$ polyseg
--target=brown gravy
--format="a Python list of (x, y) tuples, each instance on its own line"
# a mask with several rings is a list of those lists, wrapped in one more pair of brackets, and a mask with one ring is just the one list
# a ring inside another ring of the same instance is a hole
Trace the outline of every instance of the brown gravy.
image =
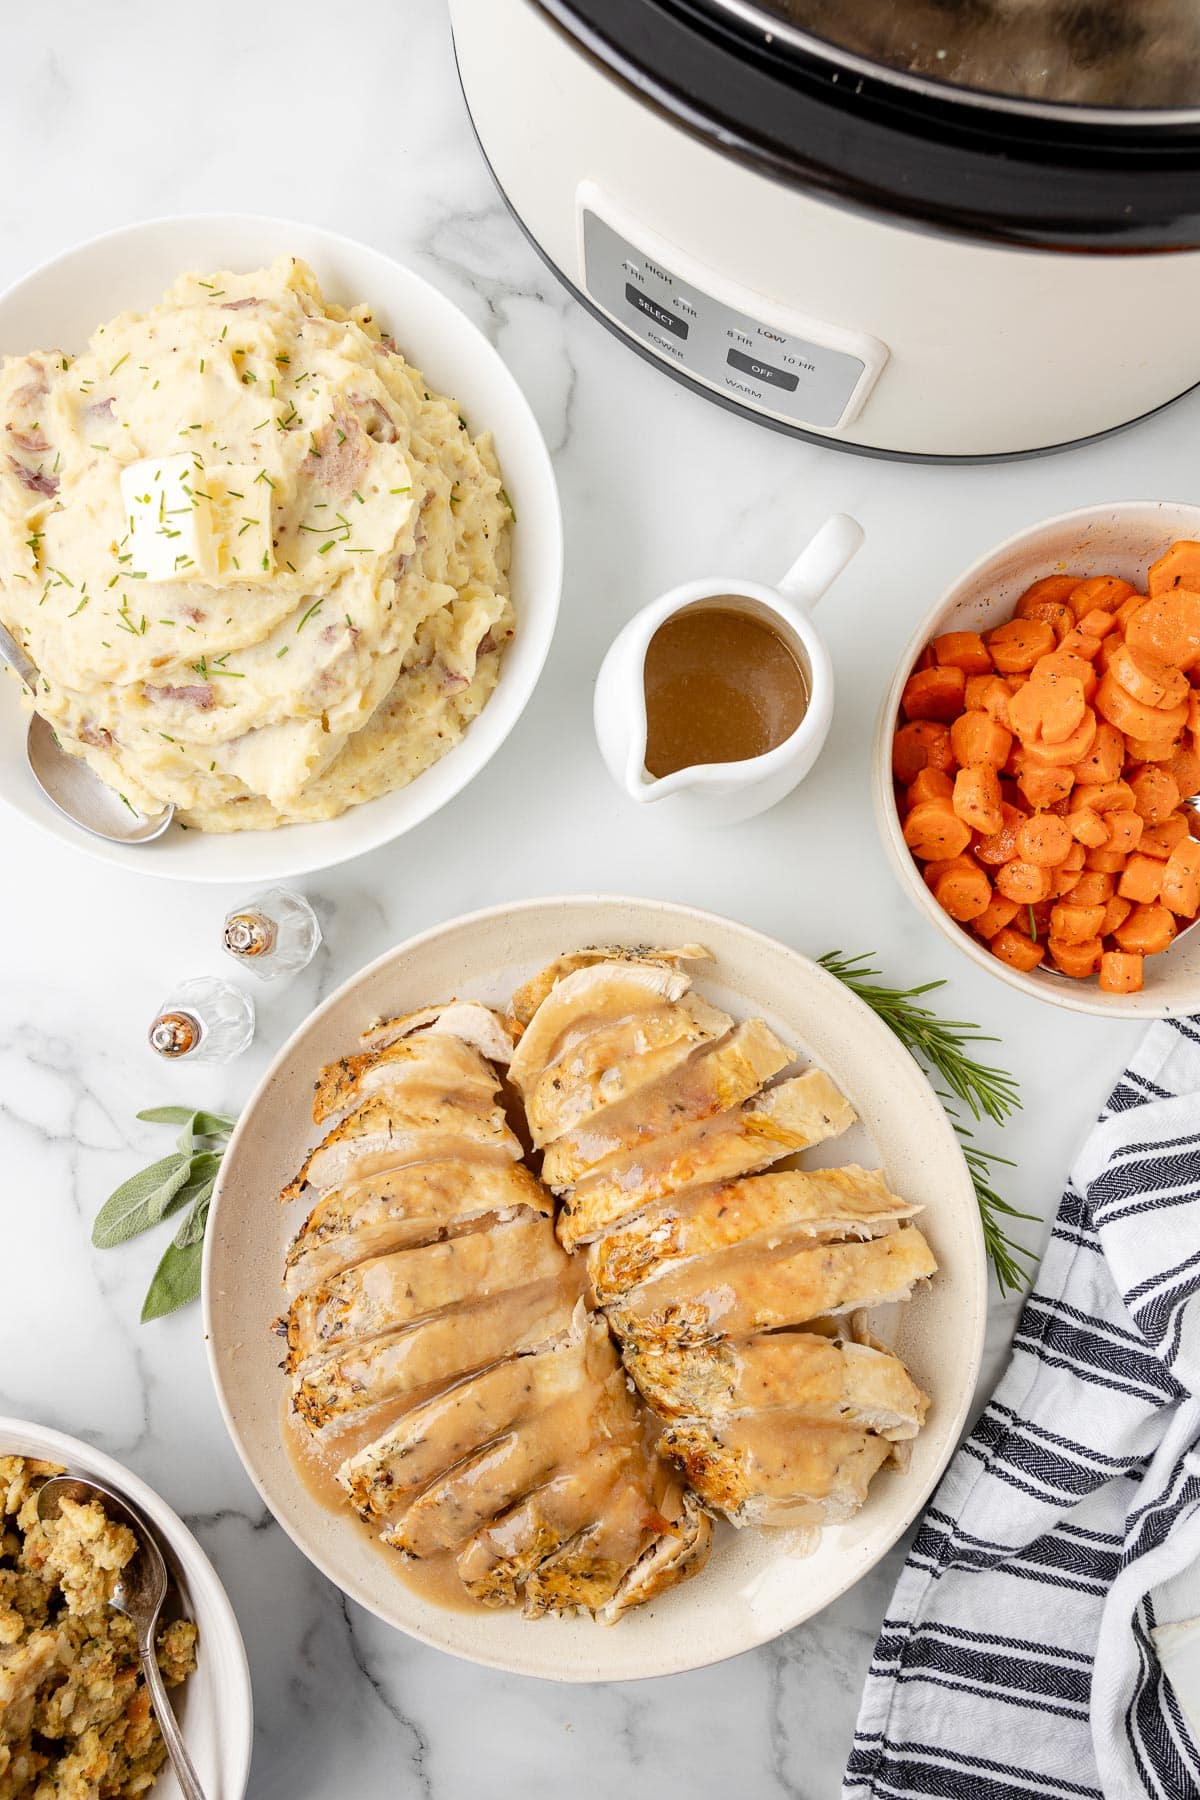
[(456, 1612), (489, 1613), (491, 1609), (469, 1596), (458, 1575), (453, 1551), (418, 1560), (409, 1560), (381, 1540), (375, 1531), (356, 1516), (330, 1465), (321, 1456), (303, 1428), (297, 1425), (285, 1398), (280, 1424), (282, 1444), (300, 1483), (319, 1506), (336, 1515), (345, 1528), (354, 1532), (386, 1563), (388, 1576), (398, 1580), (429, 1602)]
[(751, 759), (779, 746), (796, 730), (806, 713), (809, 698), (805, 674), (787, 641), (770, 626), (732, 601), (680, 612), (665, 621), (654, 634), (646, 653), (643, 678), (647, 721), (646, 769), (656, 779), (693, 765)]

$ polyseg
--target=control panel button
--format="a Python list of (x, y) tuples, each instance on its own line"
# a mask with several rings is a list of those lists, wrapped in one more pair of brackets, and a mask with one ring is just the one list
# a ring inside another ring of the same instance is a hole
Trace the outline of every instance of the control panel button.
[(798, 388), (798, 376), (761, 361), (736, 349), (731, 349), (727, 354), (727, 363), (732, 367), (763, 382), (790, 392)]
[(628, 302), (661, 327), (682, 339), (686, 339), (689, 334), (689, 326), (671, 311), (655, 302), (646, 294), (628, 281), (625, 285), (625, 296)]

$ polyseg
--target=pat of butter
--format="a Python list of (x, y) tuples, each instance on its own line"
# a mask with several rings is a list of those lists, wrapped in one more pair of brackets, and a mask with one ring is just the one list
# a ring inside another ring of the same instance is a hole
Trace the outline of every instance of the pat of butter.
[(213, 533), (217, 550), (217, 579), (222, 582), (264, 583), (274, 578), (275, 566), (273, 543), (272, 488), (255, 466), (229, 464), (206, 470), (202, 484), (211, 499)]
[(198, 470), (192, 457), (186, 453), (139, 460), (121, 470), (120, 488), (129, 531), (130, 564), (126, 570), (156, 581), (212, 580), (217, 568), (217, 555), (204, 471)]

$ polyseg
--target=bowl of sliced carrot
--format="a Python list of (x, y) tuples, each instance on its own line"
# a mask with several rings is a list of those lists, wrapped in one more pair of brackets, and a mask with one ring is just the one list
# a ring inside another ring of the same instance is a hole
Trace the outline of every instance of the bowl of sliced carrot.
[(1097, 506), (1050, 519), (1004, 542), (973, 565), (937, 601), (910, 642), (882, 707), (875, 751), (875, 801), (883, 838), (902, 885), (921, 910), (975, 961), (1026, 994), (1080, 1011), (1162, 1017), (1200, 1009), (1200, 930), (1186, 931), (1200, 913), (1200, 813), (1187, 803), (1200, 794), (1200, 505), (1144, 501)]

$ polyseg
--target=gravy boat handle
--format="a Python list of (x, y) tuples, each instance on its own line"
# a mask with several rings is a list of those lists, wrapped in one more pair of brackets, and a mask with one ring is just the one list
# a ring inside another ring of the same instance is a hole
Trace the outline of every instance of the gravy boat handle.
[(863, 543), (865, 534), (860, 524), (848, 514), (836, 514), (826, 521), (777, 584), (777, 591), (803, 610), (813, 607), (841, 573)]

